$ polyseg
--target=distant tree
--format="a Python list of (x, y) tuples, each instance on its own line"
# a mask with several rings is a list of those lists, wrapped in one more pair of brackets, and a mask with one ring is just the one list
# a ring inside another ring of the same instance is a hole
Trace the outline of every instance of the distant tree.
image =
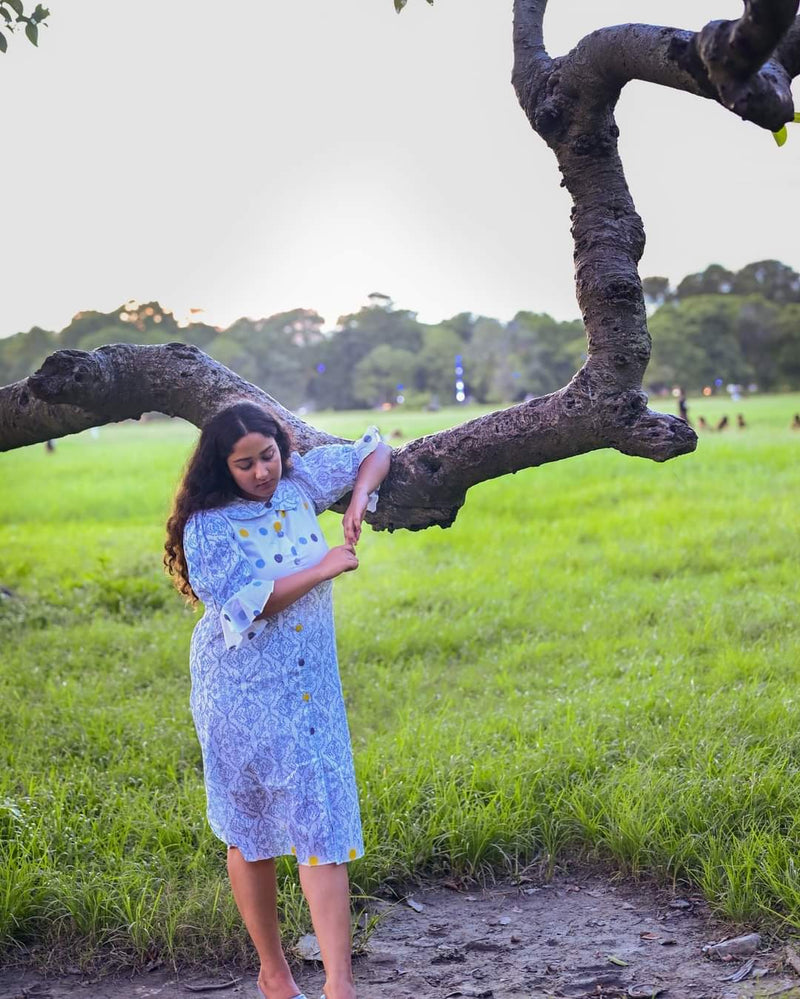
[(417, 390), (437, 399), (441, 402), (455, 402), (455, 358), (464, 354), (466, 348), (463, 338), (452, 329), (444, 325), (428, 326), (423, 329), (421, 349), (415, 357), (414, 385)]
[(779, 387), (784, 379), (778, 354), (778, 325), (782, 309), (777, 303), (768, 300), (760, 294), (731, 297), (737, 307), (734, 322), (734, 328), (742, 358), (750, 375), (749, 380), (757, 383), (762, 390), (771, 390)]
[(411, 392), (417, 360), (415, 353), (405, 349), (382, 344), (373, 348), (355, 367), (353, 382), (353, 394), (359, 404), (374, 407), (387, 403), (392, 404), (406, 391)]
[(658, 306), (664, 303), (668, 298), (670, 294), (670, 283), (668, 278), (660, 276), (653, 276), (642, 279), (642, 285), (645, 301), (649, 304)]
[(310, 396), (319, 408), (353, 408), (362, 405), (362, 395), (355, 385), (356, 367), (375, 348), (382, 345), (415, 353), (419, 351), (422, 340), (422, 328), (413, 312), (393, 309), (391, 300), (386, 296), (373, 294), (370, 299), (371, 304), (354, 313), (340, 317), (338, 330), (327, 338), (313, 353), (320, 358), (321, 370), (318, 370), (310, 385)]
[(650, 384), (670, 385), (681, 384), (684, 388), (696, 391), (720, 378), (726, 383), (747, 383), (755, 379), (755, 371), (742, 350), (737, 325), (740, 309), (740, 301), (736, 296), (707, 295), (689, 297), (685, 300), (664, 305), (651, 317), (650, 325), (654, 338), (653, 358), (649, 371)]
[(794, 389), (800, 388), (800, 305), (792, 303), (783, 308), (776, 322), (775, 333), (775, 364), (779, 374), (777, 388)]
[(800, 303), (800, 275), (790, 267), (776, 260), (767, 260), (747, 265), (734, 276), (733, 292), (740, 295), (760, 295), (769, 300), (781, 304)]
[(0, 383), (12, 382), (24, 378), (42, 364), (48, 355), (59, 346), (57, 334), (34, 326), (29, 332), (17, 334), (0, 340)]
[(712, 264), (702, 272), (689, 275), (682, 280), (678, 285), (674, 296), (681, 300), (697, 295), (729, 294), (733, 292), (735, 277), (734, 273), (717, 264)]
[(515, 360), (513, 399), (521, 399), (528, 395), (541, 395), (555, 390), (569, 379), (570, 373), (576, 370), (586, 358), (586, 341), (582, 326), (579, 322), (558, 322), (548, 315), (520, 311), (509, 324), (510, 343), (511, 353)]

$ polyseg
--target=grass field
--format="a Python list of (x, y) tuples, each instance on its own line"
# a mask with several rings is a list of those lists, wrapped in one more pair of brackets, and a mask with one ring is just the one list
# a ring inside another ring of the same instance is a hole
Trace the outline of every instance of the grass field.
[[(365, 894), (383, 882), (447, 871), (479, 874), (581, 855), (611, 860), (625, 872), (694, 881), (722, 916), (800, 927), (800, 731), (798, 594), (800, 435), (787, 429), (800, 395), (743, 400), (690, 400), (690, 416), (745, 413), (748, 430), (704, 435), (696, 453), (661, 466), (601, 451), (473, 488), (453, 528), (365, 535), (359, 549), (361, 568), (336, 582), (339, 649), (360, 782), (367, 854), (352, 866), (353, 882)], [(249, 953), (224, 877), (224, 849), (206, 828), (200, 756), (188, 709), (188, 642), (195, 620), (159, 570), (163, 527), (176, 481), (196, 431), (179, 421), (115, 426), (59, 441), (54, 455), (37, 446), (0, 456), (0, 641), (0, 953), (33, 947), (38, 961), (75, 964), (101, 953), (107, 965), (155, 958), (243, 960)], [(380, 415), (381, 429), (417, 436), (477, 414), (465, 410)], [(294, 936), (305, 921), (293, 868), (281, 866), (286, 937)], [(315, 416), (317, 426), (352, 437), (376, 418), (370, 413)], [(339, 517), (325, 514), (328, 539), (338, 539)]]

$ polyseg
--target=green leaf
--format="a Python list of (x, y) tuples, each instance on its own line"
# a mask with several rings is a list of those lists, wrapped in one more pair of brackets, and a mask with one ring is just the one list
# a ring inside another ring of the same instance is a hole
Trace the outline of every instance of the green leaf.
[(29, 21), (25, 27), (25, 33), (30, 42), (34, 45), (38, 47), (38, 29), (37, 25)]
[(772, 133), (774, 138), (776, 142), (779, 147), (783, 146), (786, 143), (788, 135), (787, 130), (785, 124), (781, 129)]
[(0, 52), (5, 53), (7, 50), (7, 41), (5, 37), (1, 31), (0, 34)]
[(795, 123), (800, 123), (800, 112), (794, 114), (794, 119), (793, 119)]
[(12, 19), (10, 14), (4, 7), (0, 7), (0, 13), (4, 18), (7, 23), (10, 23)]
[(14, 10), (18, 17), (23, 16), (23, 7), (22, 0), (3, 0), (3, 2), (9, 5)]
[(394, 4), (396, 12), (399, 13), (403, 10), (408, 0), (394, 0)]
[(38, 24), (40, 23), (48, 17), (50, 13), (49, 9), (45, 8), (42, 4), (37, 4), (36, 8), (31, 16), (31, 20)]

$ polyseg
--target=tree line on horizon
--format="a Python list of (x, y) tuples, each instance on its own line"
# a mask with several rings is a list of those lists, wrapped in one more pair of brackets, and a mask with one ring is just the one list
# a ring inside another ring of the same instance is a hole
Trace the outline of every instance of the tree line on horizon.
[[(323, 333), (324, 318), (312, 309), (296, 309), (260, 319), (240, 318), (224, 330), (198, 321), (183, 326), (157, 302), (129, 302), (109, 313), (80, 311), (62, 331), (48, 331), (38, 327), (0, 340), (0, 384), (8, 384), (32, 373), (52, 351), (63, 349), (90, 350), (107, 343), (192, 343), (293, 409), (353, 409), (395, 404), (400, 396), (407, 405), (444, 405), (456, 402), (456, 392), (477, 403), (510, 403), (547, 393), (565, 385), (587, 356), (582, 322), (556, 320), (546, 314), (520, 311), (509, 322), (465, 312), (436, 324), (421, 324), (413, 311), (395, 309), (389, 296), (375, 293), (359, 311), (341, 317), (334, 332)], [(800, 389), (800, 274), (777, 260), (751, 263), (735, 273), (717, 264), (685, 277), (674, 289), (666, 277), (648, 277), (642, 281), (654, 347), (645, 386), (655, 392), (679, 385), (692, 394), (720, 379), (726, 384), (757, 385), (762, 392)]]

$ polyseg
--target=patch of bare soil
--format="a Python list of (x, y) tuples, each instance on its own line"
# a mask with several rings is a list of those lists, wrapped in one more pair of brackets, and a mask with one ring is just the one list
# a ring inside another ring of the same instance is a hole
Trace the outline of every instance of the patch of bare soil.
[[(501, 882), (480, 891), (441, 883), (415, 890), (412, 896), (396, 901), (376, 900), (370, 911), (380, 918), (364, 952), (355, 963), (360, 998), (371, 999), (451, 999), (473, 997), (488, 999), (573, 999), (665, 996), (670, 999), (749, 999), (772, 996), (800, 999), (800, 958), (787, 943), (774, 940), (750, 941), (750, 951), (723, 962), (702, 949), (731, 935), (728, 927), (711, 919), (700, 897), (678, 897), (630, 882), (614, 882), (598, 873), (561, 873), (549, 882), (522, 879), (520, 883)], [(219, 969), (213, 974), (190, 969), (170, 973), (162, 968), (145, 975), (88, 980), (78, 974), (51, 980), (29, 970), (0, 972), (0, 999), (254, 999), (258, 999), (254, 976)], [(318, 998), (323, 975), (319, 964), (304, 961), (296, 974), (309, 999)]]

